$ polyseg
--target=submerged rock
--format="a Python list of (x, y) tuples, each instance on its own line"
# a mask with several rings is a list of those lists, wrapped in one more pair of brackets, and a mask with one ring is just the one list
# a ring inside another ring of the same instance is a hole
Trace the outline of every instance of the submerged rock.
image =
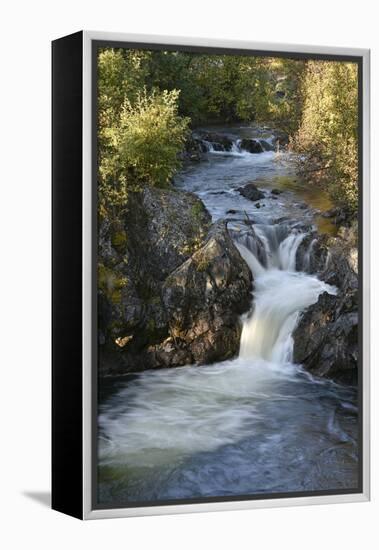
[(351, 247), (340, 238), (329, 238), (325, 236), (319, 236), (313, 239), (313, 246), (308, 265), (308, 272), (317, 273), (320, 278), (329, 284), (336, 286), (339, 293), (335, 296), (324, 293), (320, 296), (318, 302), (309, 307), (304, 313), (293, 335), (294, 341), (294, 361), (302, 364), (315, 375), (328, 377), (340, 382), (351, 384), (356, 384), (358, 376), (358, 278), (357, 251), (356, 247)]
[(265, 197), (264, 193), (259, 189), (257, 187), (254, 183), (250, 183), (242, 187), (238, 188), (239, 193), (246, 198), (254, 202), (259, 200)]
[(168, 191), (149, 187), (140, 193), (130, 194), (126, 210), (113, 224), (108, 218), (99, 223), (98, 276), (99, 362), (100, 375), (119, 374), (152, 368), (209, 362), (232, 356), (238, 352), (240, 330), (239, 313), (248, 309), (250, 300), (251, 276), (247, 266), (234, 245), (224, 223), (211, 227), (211, 218), (200, 200), (194, 194), (172, 190)]

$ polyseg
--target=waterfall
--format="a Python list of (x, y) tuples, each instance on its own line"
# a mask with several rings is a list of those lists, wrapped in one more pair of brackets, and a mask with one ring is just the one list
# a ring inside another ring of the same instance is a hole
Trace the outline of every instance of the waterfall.
[(303, 270), (307, 272), (311, 270), (311, 263), (312, 255), (314, 247), (317, 242), (317, 238), (315, 238), (311, 240), (311, 241), (304, 256), (303, 265)]
[(214, 147), (212, 142), (205, 140), (201, 140), (201, 142), (204, 148), (207, 152), (214, 152)]
[(296, 267), (296, 254), (298, 247), (306, 235), (301, 233), (299, 234), (291, 234), (283, 241), (280, 244), (278, 253), (279, 253), (280, 264), (283, 269), (290, 271), (294, 271)]
[[(302, 311), (317, 301), (320, 294), (327, 292), (331, 294), (336, 294), (336, 288), (321, 281), (316, 277), (302, 272), (296, 272), (296, 252), (305, 235), (304, 233), (291, 233), (278, 243), (277, 235), (273, 236), (271, 225), (271, 249), (266, 252), (270, 260), (265, 268), (255, 254), (246, 247), (246, 238), (243, 244), (237, 241), (236, 245), (252, 272), (254, 279), (254, 310), (244, 317), (239, 357), (243, 359), (253, 358), (261, 359), (279, 364), (292, 362), (293, 343), (292, 334)], [(270, 239), (259, 230), (260, 240), (266, 247), (270, 247)]]
[[(311, 243), (300, 271), (296, 271), (296, 258), (299, 246), (307, 235), (295, 228), (308, 226), (310, 221), (307, 210), (296, 208), (297, 195), (289, 190), (275, 200), (266, 192), (265, 207), (259, 209), (236, 190), (251, 181), (266, 180), (270, 189), (277, 186), (277, 177), (292, 176), (290, 162), (277, 162), (274, 150), (277, 137), (260, 138), (255, 129), (251, 132), (228, 128), (226, 133), (221, 130), (200, 131), (195, 137), (209, 161), (196, 163), (175, 178), (177, 187), (200, 196), (215, 221), (225, 216), (229, 208), (236, 212), (228, 227), (239, 251), (253, 274), (252, 309), (242, 317), (242, 333), (238, 357), (209, 365), (188, 365), (182, 368), (149, 370), (109, 382), (109, 387), (101, 398), (98, 423), (99, 499), (100, 504), (182, 499), (299, 491), (304, 490), (330, 490), (330, 486), (344, 488), (357, 487), (357, 447), (358, 421), (351, 411), (356, 411), (356, 391), (322, 379), (316, 380), (299, 366), (292, 363), (294, 330), (304, 310), (316, 301), (323, 292), (335, 294), (337, 289), (322, 282), (314, 275), (307, 273), (308, 253), (311, 267), (313, 256)], [(244, 137), (259, 140), (265, 152), (253, 155), (241, 146)], [(280, 160), (289, 158), (285, 152)], [(250, 222), (247, 228), (246, 214)]]
[(247, 148), (243, 147), (243, 139), (228, 136), (229, 141), (226, 143), (217, 141), (217, 136), (214, 136), (214, 141), (210, 135), (206, 139), (196, 134), (195, 139), (201, 146), (201, 150), (204, 152), (216, 155), (236, 157), (249, 157), (253, 154), (260, 153), (269, 153), (269, 158), (274, 150), (274, 148), (272, 144), (273, 136), (265, 140), (257, 138), (253, 138), (256, 144), (260, 145), (260, 151), (256, 151), (253, 153)]

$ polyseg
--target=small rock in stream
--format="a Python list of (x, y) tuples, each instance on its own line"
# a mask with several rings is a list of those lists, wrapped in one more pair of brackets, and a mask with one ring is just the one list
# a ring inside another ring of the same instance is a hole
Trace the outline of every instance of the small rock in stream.
[(254, 202), (259, 200), (265, 197), (264, 193), (259, 189), (257, 187), (254, 183), (249, 183), (243, 187), (238, 188), (239, 193), (246, 198)]

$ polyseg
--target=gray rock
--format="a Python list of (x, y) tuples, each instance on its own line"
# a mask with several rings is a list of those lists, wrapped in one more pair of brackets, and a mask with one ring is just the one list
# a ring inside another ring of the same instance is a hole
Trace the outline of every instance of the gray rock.
[(220, 134), (216, 132), (210, 132), (201, 130), (197, 130), (195, 133), (198, 139), (206, 141), (212, 144), (215, 151), (231, 151), (233, 144), (233, 142), (231, 138), (224, 134)]
[[(130, 194), (126, 210), (117, 221), (102, 220), (99, 225), (98, 272), (99, 363), (101, 375), (126, 373), (148, 368), (183, 365), (195, 362), (202, 363), (232, 355), (238, 351), (240, 329), (238, 312), (248, 308), (250, 297), (250, 271), (240, 256), (224, 225), (211, 228), (211, 218), (200, 200), (193, 194), (171, 190), (167, 191), (148, 187), (143, 192)], [(178, 299), (177, 276), (188, 272), (187, 282), (182, 289), (186, 296), (182, 301)], [(192, 319), (179, 338), (173, 327), (178, 327), (180, 319)], [(192, 290), (191, 285), (195, 279), (200, 286)], [(213, 289), (212, 280), (218, 284)]]
[(355, 384), (358, 378), (358, 288), (357, 251), (354, 247), (350, 248), (341, 238), (318, 237), (319, 248), (314, 247), (314, 258), (310, 264), (310, 270), (318, 273), (321, 279), (338, 288), (338, 296), (332, 296), (326, 293), (321, 295), (317, 303), (309, 307), (303, 315), (293, 335), (294, 341), (294, 361), (302, 364), (315, 375), (328, 377), (342, 383)]
[(240, 143), (240, 147), (241, 149), (253, 154), (262, 153), (264, 150), (261, 144), (258, 140), (247, 138), (243, 138)]
[(162, 290), (163, 301), (168, 316), (173, 349), (177, 352), (184, 349), (190, 351), (194, 362), (202, 364), (229, 358), (238, 353), (241, 330), (239, 315), (248, 310), (251, 298), (251, 273), (235, 246), (223, 222), (218, 222), (212, 227), (202, 248), (170, 275), (166, 280)]
[(180, 159), (185, 162), (192, 161), (198, 162), (204, 159), (207, 149), (202, 141), (191, 134), (186, 140), (184, 148), (180, 155)]
[(249, 183), (243, 187), (238, 188), (239, 193), (246, 198), (252, 201), (257, 201), (265, 197), (264, 193), (260, 190), (257, 187), (254, 183)]

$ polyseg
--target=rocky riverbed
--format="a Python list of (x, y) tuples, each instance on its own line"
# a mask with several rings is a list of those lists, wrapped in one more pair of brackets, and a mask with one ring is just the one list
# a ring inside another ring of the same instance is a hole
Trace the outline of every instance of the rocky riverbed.
[(359, 427), (357, 383), (358, 270), (357, 253), (353, 229), (343, 229), (341, 212), (337, 212), (322, 191), (305, 186), (297, 176), (284, 139), (264, 128), (203, 129), (195, 134), (191, 147), (199, 149), (193, 159), (186, 162), (170, 190), (148, 189), (130, 196), (127, 207), (116, 223), (105, 219), (99, 223), (99, 362), (100, 372), (98, 415), (98, 503), (114, 505), (119, 504), (264, 494), (279, 495), (313, 492), (357, 490), (359, 482)]
[[(290, 232), (301, 231), (304, 235), (296, 252), (296, 270), (317, 275), (320, 279), (337, 287), (340, 292), (335, 296), (322, 293), (317, 302), (302, 312), (294, 333), (293, 359), (313, 373), (347, 383), (355, 383), (357, 379), (358, 347), (358, 271), (356, 246), (342, 226), (337, 236), (338, 223), (345, 222), (340, 210), (333, 208), (327, 199), (305, 191), (296, 180), (289, 156), (284, 150), (288, 139), (281, 133), (271, 133), (267, 130), (234, 129), (230, 132), (197, 130), (188, 142), (185, 155), (186, 169), (177, 179), (175, 189), (164, 190), (148, 187), (138, 193), (130, 194), (127, 207), (117, 221), (101, 220), (99, 228), (99, 375), (120, 374), (153, 368), (181, 366), (195, 363), (200, 365), (232, 358), (238, 354), (242, 328), (241, 315), (251, 309), (253, 276), (236, 246), (236, 236), (247, 235), (249, 246), (261, 261), (266, 250), (258, 229), (267, 223), (280, 239)], [(219, 171), (226, 167), (226, 176)]]

